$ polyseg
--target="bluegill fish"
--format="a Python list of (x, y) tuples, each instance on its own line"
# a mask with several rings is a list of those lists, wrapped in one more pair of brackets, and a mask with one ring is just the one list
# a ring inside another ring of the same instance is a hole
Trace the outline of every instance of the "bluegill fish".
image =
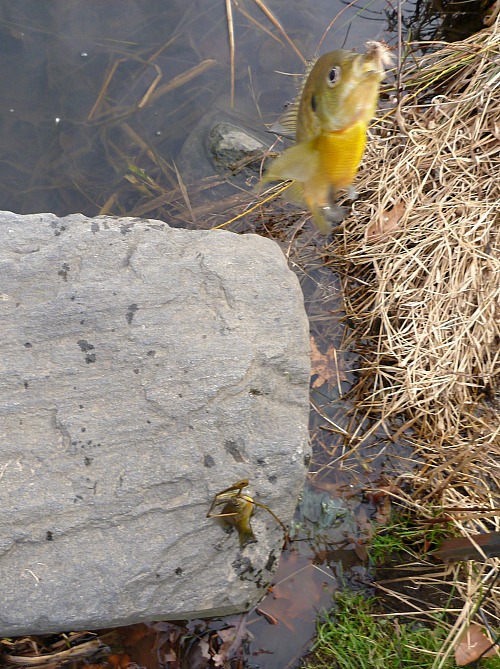
[(384, 66), (390, 62), (390, 56), (386, 46), (377, 42), (368, 42), (366, 53), (360, 54), (346, 50), (337, 50), (322, 55), (313, 65), (305, 80), (297, 99), (281, 122), (284, 127), (295, 131), (296, 143), (272, 161), (264, 177), (264, 181), (283, 180), (294, 180), (286, 195), (290, 201), (307, 206), (312, 213), (315, 224), (323, 234), (329, 234), (332, 221), (338, 220), (335, 202), (340, 189), (351, 189), (365, 149), (368, 124), (373, 117), (378, 104), (380, 83), (384, 77)]

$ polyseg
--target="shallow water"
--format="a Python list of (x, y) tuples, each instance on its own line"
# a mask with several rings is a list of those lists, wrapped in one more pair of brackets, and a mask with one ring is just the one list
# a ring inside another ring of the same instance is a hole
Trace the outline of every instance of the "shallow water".
[[(3, 96), (0, 107), (0, 140), (3, 148), (0, 169), (0, 207), (22, 213), (49, 211), (62, 215), (78, 211), (93, 216), (103, 209), (114, 214), (130, 213), (144, 198), (144, 188), (149, 188), (150, 197), (174, 190), (178, 184), (173, 164), (188, 134), (215, 102), (228, 107), (231, 85), (227, 19), (223, 0), (208, 0), (188, 2), (153, 0), (93, 0), (82, 3), (77, 0), (54, 0), (49, 3), (37, 3), (32, 0), (0, 1), (0, 82)], [(276, 72), (302, 73), (304, 63), (256, 4), (249, 0), (234, 7), (235, 69), (234, 106), (255, 122), (272, 121), (295, 92), (295, 79)], [(343, 46), (362, 46), (365, 40), (382, 36), (385, 25), (385, 0), (368, 0), (364, 9), (326, 2), (275, 2), (266, 2), (305, 58), (312, 58), (324, 31), (338, 10), (345, 10), (323, 40), (322, 51)], [(146, 170), (156, 183), (131, 187), (130, 165)], [(189, 74), (200, 64), (207, 68), (171, 90), (159, 90), (176, 77)]]
[[(49, 211), (62, 215), (78, 211), (92, 216), (100, 212), (119, 214), (143, 214), (186, 219), (177, 203), (179, 187), (174, 164), (189, 133), (216, 103), (228, 109), (231, 94), (230, 55), (225, 0), (164, 0), (54, 0), (46, 2), (0, 0), (0, 140), (2, 148), (0, 167), (0, 207), (22, 213)], [(320, 52), (342, 47), (361, 48), (366, 40), (384, 38), (394, 43), (395, 6), (391, 0), (358, 0), (351, 4), (338, 0), (295, 1), (267, 0), (265, 5), (279, 21), (294, 47), (253, 0), (240, 1), (233, 8), (235, 52), (234, 107), (256, 124), (274, 121), (287, 101), (294, 97), (296, 78), (281, 73), (302, 73), (304, 65), (298, 53), (308, 60)], [(436, 12), (418, 0), (403, 3), (405, 24), (412, 25), (412, 32), (426, 20), (429, 35)]]

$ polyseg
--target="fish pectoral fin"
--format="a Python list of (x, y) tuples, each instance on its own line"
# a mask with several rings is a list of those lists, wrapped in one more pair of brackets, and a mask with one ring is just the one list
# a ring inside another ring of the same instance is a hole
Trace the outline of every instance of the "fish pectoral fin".
[(288, 202), (295, 205), (299, 206), (303, 206), (307, 204), (304, 195), (304, 189), (301, 183), (297, 181), (293, 181), (295, 182), (290, 183), (282, 193), (282, 197)]
[(301, 182), (309, 181), (319, 169), (319, 153), (313, 148), (313, 144), (310, 140), (309, 142), (302, 142), (284, 150), (281, 155), (272, 161), (264, 177), (265, 181), (280, 180), (293, 180)]

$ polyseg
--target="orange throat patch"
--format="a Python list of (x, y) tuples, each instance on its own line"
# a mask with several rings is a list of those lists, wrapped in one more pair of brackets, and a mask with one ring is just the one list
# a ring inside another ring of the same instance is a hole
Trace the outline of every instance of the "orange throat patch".
[(319, 155), (320, 167), (324, 177), (334, 189), (345, 188), (351, 185), (358, 170), (366, 144), (366, 123), (358, 122), (343, 130), (331, 132), (323, 132), (316, 139), (316, 149)]

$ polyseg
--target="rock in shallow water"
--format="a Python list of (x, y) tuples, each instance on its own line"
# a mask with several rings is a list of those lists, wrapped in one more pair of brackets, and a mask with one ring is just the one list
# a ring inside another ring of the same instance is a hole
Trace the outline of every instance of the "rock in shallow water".
[(222, 231), (197, 232), (172, 229), (161, 221), (70, 216), (60, 219), (51, 214), (21, 216), (5, 212), (0, 214), (0, 521), (0, 636), (122, 625), (145, 620), (221, 615), (243, 610), (258, 600), (277, 566), (283, 536), (280, 528), (265, 510), (258, 508), (251, 522), (258, 541), (240, 549), (237, 532), (228, 533), (206, 514), (214, 494), (241, 478), (250, 478), (249, 493), (289, 523), (305, 476), (309, 453), (307, 425), (309, 365), (308, 328), (299, 285), (276, 244), (254, 235), (240, 236)]

